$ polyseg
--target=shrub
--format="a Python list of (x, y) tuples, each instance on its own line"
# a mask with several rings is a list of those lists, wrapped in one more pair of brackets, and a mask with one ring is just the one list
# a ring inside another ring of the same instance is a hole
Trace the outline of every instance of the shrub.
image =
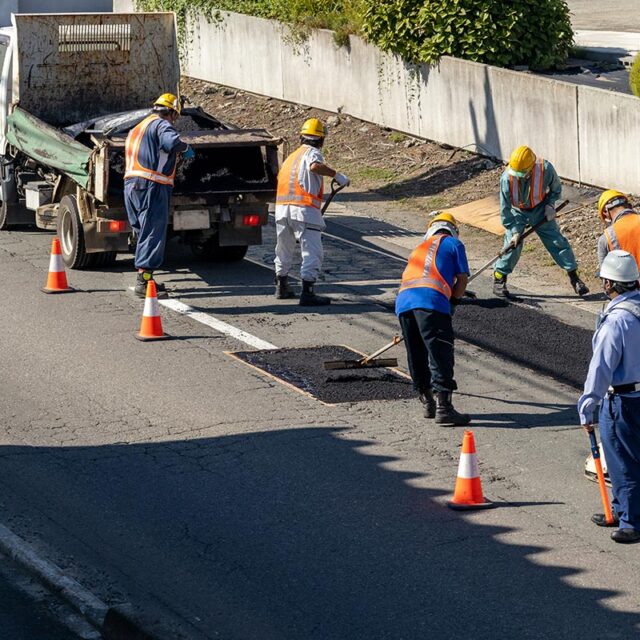
[(564, 0), (447, 0), (367, 0), (362, 29), (365, 36), (382, 49), (396, 53), (413, 62), (435, 63), (443, 54), (499, 66), (526, 65), (534, 69), (547, 69), (563, 64), (573, 43), (573, 37), (568, 6)]
[(635, 96), (640, 97), (640, 53), (638, 53), (635, 58), (629, 73), (629, 81), (630, 87), (632, 91)]

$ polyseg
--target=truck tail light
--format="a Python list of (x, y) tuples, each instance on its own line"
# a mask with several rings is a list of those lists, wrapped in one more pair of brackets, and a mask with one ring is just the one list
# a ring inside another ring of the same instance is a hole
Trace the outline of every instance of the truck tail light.
[(109, 226), (108, 227), (110, 232), (122, 232), (126, 230), (126, 225), (128, 224), (124, 221), (113, 220), (109, 222)]
[(243, 225), (246, 226), (259, 226), (260, 224), (260, 216), (258, 215), (252, 214), (254, 215), (244, 215), (243, 218)]

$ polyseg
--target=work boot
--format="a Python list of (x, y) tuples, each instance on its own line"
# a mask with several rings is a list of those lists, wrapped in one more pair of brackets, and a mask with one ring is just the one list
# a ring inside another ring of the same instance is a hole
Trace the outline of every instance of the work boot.
[(436, 403), (432, 389), (427, 389), (429, 390), (419, 392), (419, 399), (423, 406), (424, 410), (424, 417), (431, 419), (435, 418), (436, 414)]
[(496, 271), (494, 273), (493, 288), (493, 292), (496, 296), (505, 298), (511, 296), (507, 288), (507, 275), (502, 274)]
[(436, 424), (459, 426), (470, 424), (471, 418), (468, 414), (463, 414), (456, 411), (452, 404), (452, 391), (437, 391), (435, 395), (436, 397), (436, 411), (435, 420)]
[(319, 296), (314, 293), (314, 282), (312, 281), (302, 280), (302, 292), (300, 296), (299, 303), (300, 306), (325, 306), (331, 304), (331, 299), (324, 296)]
[(589, 293), (589, 289), (585, 283), (580, 279), (577, 269), (568, 272), (569, 279), (572, 286), (574, 290), (579, 296), (583, 296)]
[(156, 284), (157, 298), (162, 299), (167, 298), (168, 296), (165, 285), (156, 281), (153, 279), (153, 271), (141, 271), (143, 272), (138, 272), (134, 289), (135, 295), (141, 298), (146, 298), (147, 285), (150, 280), (153, 280)]
[(615, 514), (613, 517), (613, 522), (608, 523), (606, 519), (606, 515), (598, 513), (599, 514), (594, 514), (591, 518), (592, 522), (601, 527), (617, 527), (619, 524), (619, 519)]
[(627, 544), (640, 542), (640, 531), (628, 528), (618, 529), (611, 534), (611, 539), (618, 543), (623, 543)]
[(289, 286), (288, 276), (276, 276), (275, 281), (276, 286), (276, 290), (275, 295), (276, 299), (290, 299), (298, 297), (294, 290)]

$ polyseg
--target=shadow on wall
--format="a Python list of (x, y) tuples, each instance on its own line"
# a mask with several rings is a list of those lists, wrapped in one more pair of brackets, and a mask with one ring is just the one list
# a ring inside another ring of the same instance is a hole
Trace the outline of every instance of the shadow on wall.
[(614, 628), (621, 637), (632, 638), (637, 616), (605, 607), (602, 603), (616, 592), (575, 587), (567, 580), (581, 569), (540, 565), (534, 559), (545, 547), (507, 544), (498, 539), (511, 529), (482, 523), (483, 516), (468, 517), (445, 508), (440, 491), (418, 488), (408, 483), (423, 474), (390, 469), (398, 459), (371, 454), (369, 442), (351, 439), (338, 427), (316, 428), (303, 425), (299, 428), (187, 441), (89, 447), (1, 447), (0, 480), (30, 487), (29, 504), (45, 513), (55, 513), (57, 522), (73, 522), (75, 533), (90, 541), (94, 551), (79, 553), (66, 532), (49, 541), (63, 553), (104, 572), (117, 583), (128, 575), (130, 596), (137, 602), (149, 601), (150, 593), (180, 616), (191, 637), (215, 637), (253, 639), (392, 639), (605, 638)]
[(494, 110), (493, 97), (488, 68), (485, 66), (483, 70), (484, 74), (483, 85), (485, 100), (484, 118), (485, 128), (485, 134), (481, 133), (477, 114), (473, 102), (469, 99), (469, 111), (474, 134), (474, 142), (478, 152), (500, 158), (501, 156), (501, 145)]

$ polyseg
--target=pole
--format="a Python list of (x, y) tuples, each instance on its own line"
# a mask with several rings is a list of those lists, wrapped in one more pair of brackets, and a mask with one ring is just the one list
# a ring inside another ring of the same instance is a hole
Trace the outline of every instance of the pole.
[(590, 431), (589, 434), (593, 459), (596, 470), (598, 483), (602, 500), (606, 522), (610, 525), (614, 523), (614, 518), (611, 509), (603, 471), (601, 461), (599, 448), (596, 436), (594, 431)]

